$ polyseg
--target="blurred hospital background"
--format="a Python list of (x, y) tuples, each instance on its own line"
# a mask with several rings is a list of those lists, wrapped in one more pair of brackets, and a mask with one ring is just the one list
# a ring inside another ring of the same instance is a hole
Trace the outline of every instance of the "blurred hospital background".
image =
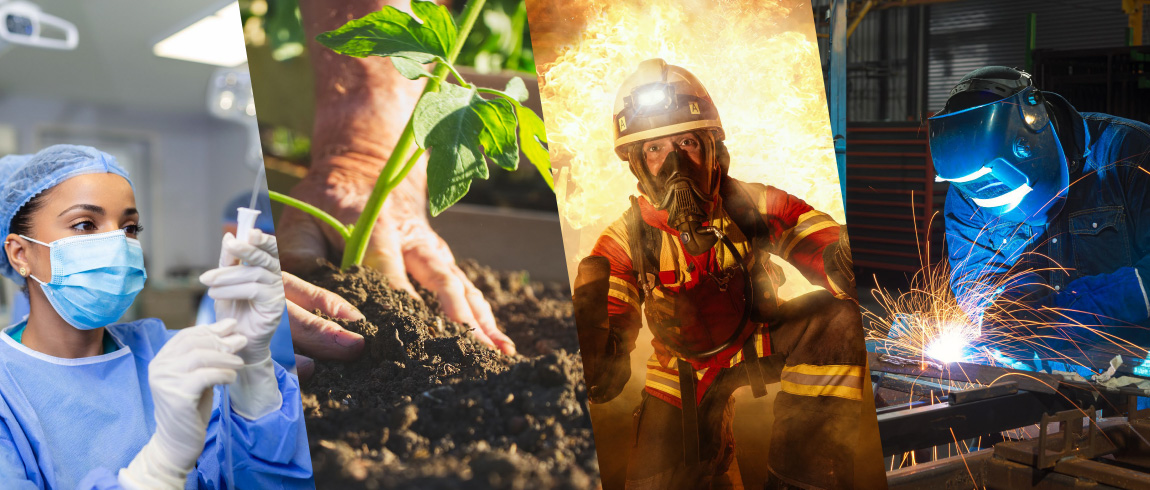
[[(204, 289), (196, 277), (218, 263), (224, 206), (241, 193), (251, 192), (261, 160), (252, 158), (253, 146), (258, 157), (258, 135), (253, 135), (254, 122), (239, 9), (234, 1), (193, 0), (146, 2), (126, 0), (76, 1), (70, 0), (0, 1), (0, 155), (35, 152), (50, 145), (63, 143), (91, 145), (114, 155), (130, 171), (145, 229), (141, 237), (149, 279), (128, 317), (158, 317), (173, 328), (192, 324)], [(3, 280), (0, 302), (0, 321), (9, 324), (16, 286)]]

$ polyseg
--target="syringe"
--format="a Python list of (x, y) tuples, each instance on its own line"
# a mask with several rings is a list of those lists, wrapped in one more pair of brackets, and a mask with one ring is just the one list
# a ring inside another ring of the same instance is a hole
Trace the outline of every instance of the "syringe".
[[(223, 433), (223, 449), (225, 453), (225, 466), (223, 474), (227, 488), (235, 490), (234, 467), (234, 458), (232, 450), (232, 430), (229, 386), (223, 385), (221, 391), (221, 429)], [(264, 176), (264, 168), (261, 164), (258, 170), (251, 194), (250, 204), (248, 208), (241, 207), (237, 208), (237, 227), (236, 238), (243, 243), (247, 243), (250, 233), (254, 229), (256, 221), (261, 212), (256, 208), (259, 192)], [(238, 319), (238, 304), (233, 303), (229, 316)], [(227, 262), (238, 262), (234, 257)]]

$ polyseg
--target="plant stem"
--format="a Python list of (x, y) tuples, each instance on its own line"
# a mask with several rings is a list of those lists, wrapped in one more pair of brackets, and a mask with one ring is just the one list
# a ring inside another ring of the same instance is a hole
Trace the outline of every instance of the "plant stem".
[[(414, 110), (402, 134), (387, 161), (349, 237), (345, 238), (345, 247), (341, 265), (342, 270), (362, 263), (369, 243), (371, 234), (385, 201), (389, 194), (406, 176), (423, 150), (416, 147), (413, 126)], [(457, 37), (445, 61), (437, 64), (422, 94), (437, 91), (449, 71), (453, 71), (451, 65), (457, 58), (481, 11), (486, 0), (470, 0), (464, 8), (462, 22), (457, 32)]]
[(270, 199), (296, 208), (324, 222), (336, 230), (344, 240), (350, 239), (351, 234), (347, 226), (343, 225), (339, 220), (315, 206), (278, 192), (269, 190), (269, 195)]
[(499, 96), (508, 100), (518, 105), (521, 105), (520, 101), (514, 97), (502, 91), (494, 89), (480, 87), (476, 90), (481, 93), (485, 93), (494, 95)]
[(473, 84), (467, 83), (451, 63), (447, 63), (441, 62), (441, 65), (445, 65), (461, 86), (471, 88)]
[(395, 189), (402, 181), (418, 161), (420, 157), (427, 151), (421, 148), (417, 148), (415, 152), (414, 151), (399, 174), (400, 178), (390, 182), (388, 192)]

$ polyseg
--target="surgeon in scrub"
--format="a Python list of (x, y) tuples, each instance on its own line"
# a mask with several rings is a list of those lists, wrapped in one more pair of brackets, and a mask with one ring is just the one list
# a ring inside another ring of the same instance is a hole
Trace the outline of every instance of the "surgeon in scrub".
[[(30, 303), (30, 315), (0, 332), (0, 478), (4, 488), (91, 489), (138, 489), (223, 488), (226, 468), (233, 468), (236, 488), (312, 488), (312, 480), (297, 379), (271, 360), (269, 345), (285, 304), (275, 239), (254, 229), (245, 243), (228, 234), (223, 238), (220, 266), (199, 277), (217, 303), (219, 322), (170, 331), (156, 318), (117, 324), (147, 280), (139, 238), (142, 232), (132, 182), (112, 156), (90, 147), (57, 145), (31, 155), (0, 158), (0, 235), (5, 239), (0, 274), (26, 288)], [(216, 388), (229, 384), (230, 402), (225, 407)]]

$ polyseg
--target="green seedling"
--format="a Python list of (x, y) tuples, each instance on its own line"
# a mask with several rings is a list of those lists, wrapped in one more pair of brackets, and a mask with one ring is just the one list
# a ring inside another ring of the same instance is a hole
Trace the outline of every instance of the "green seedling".
[[(541, 118), (522, 104), (529, 96), (522, 78), (513, 78), (503, 90), (478, 87), (464, 80), (453, 65), (486, 0), (472, 0), (465, 5), (458, 28), (448, 9), (433, 3), (416, 0), (411, 5), (415, 16), (390, 7), (349, 22), (338, 29), (319, 35), (316, 41), (338, 53), (356, 57), (387, 56), (401, 75), (409, 79), (427, 78), (428, 82), (395, 147), (379, 176), (363, 212), (354, 224), (345, 224), (316, 207), (277, 192), (270, 192), (272, 199), (304, 211), (336, 229), (346, 243), (340, 268), (359, 265), (364, 258), (371, 233), (388, 195), (407, 175), (425, 151), (430, 150), (427, 167), (428, 198), (431, 215), (437, 215), (460, 200), (468, 192), (472, 179), (489, 177), (485, 156), (501, 168), (511, 171), (518, 169), (520, 148), (553, 190), (546, 136)], [(435, 63), (430, 73), (424, 65)]]

